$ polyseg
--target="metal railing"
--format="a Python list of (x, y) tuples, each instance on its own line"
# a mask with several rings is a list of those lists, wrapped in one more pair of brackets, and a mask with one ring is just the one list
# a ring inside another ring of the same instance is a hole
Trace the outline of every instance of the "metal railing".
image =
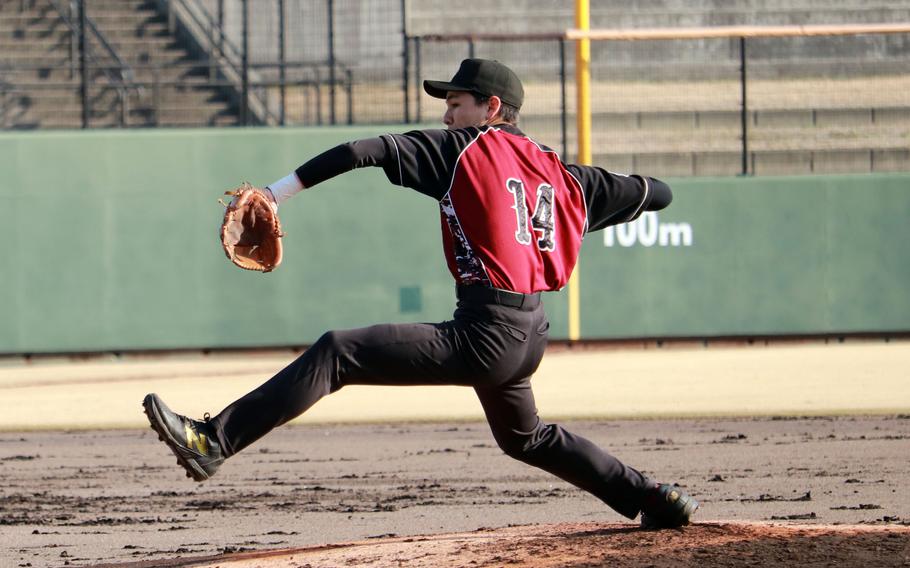
[[(233, 90), (240, 110), (240, 124), (274, 124), (279, 121), (270, 110), (264, 98), (250, 88), (250, 73), (247, 50), (238, 47), (226, 37), (222, 26), (198, 0), (157, 0), (158, 9), (165, 14), (171, 35), (183, 34), (184, 39), (194, 44), (197, 51), (208, 59), (211, 79), (218, 80), (218, 74), (225, 85)], [(244, 9), (245, 23), (248, 11)]]
[[(635, 171), (644, 166), (661, 175), (712, 175), (910, 170), (910, 151), (905, 142), (910, 133), (910, 101), (896, 94), (910, 85), (910, 53), (901, 52), (901, 34), (910, 34), (909, 24), (880, 26), (795, 26), (767, 29), (763, 28), (601, 31), (598, 56), (592, 59), (595, 137), (598, 141), (595, 163), (619, 171)], [(579, 34), (572, 30), (564, 34), (437, 34), (408, 37), (411, 91), (409, 114), (421, 123), (425, 117), (421, 80), (449, 78), (463, 57), (505, 58), (526, 82), (526, 108), (522, 110), (522, 127), (532, 136), (560, 150), (566, 160), (576, 160), (575, 100), (567, 100), (567, 91), (575, 91), (574, 58), (566, 58), (566, 47), (573, 47)], [(778, 54), (787, 37), (815, 41), (834, 35), (875, 38), (855, 42), (884, 52), (877, 60), (837, 58), (828, 46), (842, 47), (838, 42), (819, 43), (820, 56), (788, 58)], [(653, 49), (653, 59), (639, 63), (645, 49)], [(886, 35), (897, 36), (893, 42), (884, 42)], [(542, 96), (546, 103), (530, 106)], [(671, 39), (681, 40), (666, 48)]]
[[(287, 71), (297, 68), (312, 68), (317, 77), (316, 81), (328, 88), (328, 124), (337, 124), (336, 109), (337, 87), (343, 88), (348, 96), (347, 109), (347, 121), (351, 124), (353, 112), (353, 71), (334, 56), (334, 25), (331, 19), (333, 0), (327, 0), (329, 47), (326, 62), (295, 62), (286, 60), (285, 15), (284, 1), (279, 0), (279, 32), (278, 37), (279, 61), (264, 63), (251, 63), (249, 19), (250, 7), (248, 0), (241, 0), (242, 30), (240, 47), (225, 34), (223, 17), (216, 18), (199, 0), (156, 0), (160, 10), (165, 14), (172, 34), (183, 31), (191, 42), (195, 44), (197, 51), (211, 63), (211, 79), (219, 75), (234, 86), (240, 115), (239, 124), (287, 125), (286, 88), (293, 85), (286, 78)], [(273, 105), (261, 89), (275, 86), (276, 80), (280, 93), (279, 102)], [(279, 76), (277, 80), (264, 79), (257, 70), (276, 69)], [(325, 78), (320, 77), (320, 69), (325, 69)]]
[[(68, 10), (64, 9), (58, 0), (48, 0), (70, 29), (73, 39), (81, 36), (84, 20), (84, 29), (91, 33), (92, 37), (100, 44), (107, 56), (114, 60), (117, 64), (115, 69), (121, 82), (128, 84), (135, 79), (133, 71), (112, 46), (104, 34), (98, 28), (91, 17), (84, 12), (85, 2), (70, 0)], [(97, 60), (94, 55), (89, 52), (93, 61)]]
[[(910, 103), (904, 94), (910, 86), (910, 54), (902, 26), (818, 30), (848, 35), (828, 42), (809, 27), (790, 27), (786, 33), (803, 35), (791, 42), (777, 30), (717, 30), (623, 30), (592, 44), (593, 120), (598, 165), (625, 172), (654, 163), (653, 173), (669, 175), (716, 175), (813, 172), (841, 166), (857, 171), (910, 171), (910, 152), (905, 143), (910, 130)], [(196, 60), (186, 64), (133, 64), (128, 75), (119, 76), (125, 66), (112, 57), (88, 57), (81, 69), (100, 75), (93, 88), (102, 90), (84, 106), (111, 104), (109, 118), (100, 121), (91, 107), (94, 126), (297, 125), (436, 123), (443, 110), (421, 90), (422, 79), (448, 79), (465, 56), (503, 59), (520, 74), (528, 92), (521, 125), (526, 132), (573, 161), (576, 150), (574, 58), (566, 52), (575, 46), (574, 33), (518, 34), (402, 35), (400, 61), (395, 54), (356, 68), (349, 45), (334, 53), (335, 37), (346, 32), (332, 29), (304, 46), (284, 36), (287, 22), (300, 26), (299, 14), (285, 15), (285, 0), (277, 1), (278, 28), (253, 28), (234, 26), (229, 40), (221, 10), (216, 17), (198, 0), (156, 0), (157, 9)], [(13, 98), (29, 96), (26, 88), (42, 93), (33, 74), (19, 81), (9, 64), (4, 72), (7, 116), (18, 116)], [(209, 95), (179, 104), (175, 92), (197, 90)], [(348, 12), (325, 19), (332, 27), (351, 20)], [(288, 60), (287, 52), (311, 54), (319, 61)], [(79, 87), (76, 83), (46, 88), (46, 94)], [(807, 166), (786, 164), (790, 156), (804, 156)], [(341, 1), (324, 0), (328, 14)], [(158, 31), (164, 36), (163, 19), (157, 18)], [(268, 5), (255, 5), (258, 16)]]
[[(66, 10), (58, 0), (47, 0), (70, 30), (71, 75), (75, 75), (75, 55), (78, 51), (82, 78), (81, 94), (83, 110), (82, 128), (88, 128), (88, 93), (87, 86), (89, 66), (102, 71), (108, 78), (111, 88), (117, 89), (121, 120), (121, 124), (124, 124), (129, 113), (128, 102), (128, 91), (135, 91), (141, 96), (141, 87), (135, 83), (135, 76), (131, 68), (120, 56), (86, 13), (84, 1), (71, 0)], [(101, 46), (105, 55), (117, 63), (113, 66), (104, 65), (92, 49), (88, 41), (89, 34)], [(19, 89), (25, 88), (22, 84)]]

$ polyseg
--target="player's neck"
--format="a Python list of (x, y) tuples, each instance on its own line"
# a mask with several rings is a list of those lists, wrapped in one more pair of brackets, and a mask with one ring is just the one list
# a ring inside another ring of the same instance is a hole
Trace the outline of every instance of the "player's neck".
[(489, 120), (483, 122), (480, 126), (490, 126), (492, 127), (511, 124), (497, 116)]

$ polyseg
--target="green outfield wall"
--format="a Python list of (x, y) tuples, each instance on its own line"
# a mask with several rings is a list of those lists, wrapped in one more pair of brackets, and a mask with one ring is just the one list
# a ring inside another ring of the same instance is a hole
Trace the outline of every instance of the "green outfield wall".
[(582, 335), (588, 337), (657, 336), (696, 336), (910, 331), (910, 175), (845, 175), (809, 177), (766, 177), (742, 179), (689, 179), (673, 181), (675, 200), (665, 211), (647, 213), (636, 222), (588, 235), (581, 262)]
[[(323, 331), (385, 322), (434, 321), (451, 316), (454, 289), (442, 255), (437, 205), (431, 198), (389, 185), (379, 169), (353, 172), (309, 190), (284, 205), (281, 212), (287, 234), (284, 265), (267, 276), (234, 268), (221, 253), (218, 230), (223, 209), (217, 202), (221, 191), (245, 180), (262, 185), (281, 177), (312, 155), (336, 143), (379, 133), (381, 128), (305, 128), (0, 133), (0, 298), (0, 353), (31, 353), (303, 345), (313, 342)], [(583, 338), (596, 338), (910, 331), (910, 174), (823, 177), (691, 179), (671, 180), (676, 197), (670, 208), (628, 225), (587, 235), (580, 264)], [(554, 338), (567, 337), (567, 296), (563, 292), (546, 295)]]

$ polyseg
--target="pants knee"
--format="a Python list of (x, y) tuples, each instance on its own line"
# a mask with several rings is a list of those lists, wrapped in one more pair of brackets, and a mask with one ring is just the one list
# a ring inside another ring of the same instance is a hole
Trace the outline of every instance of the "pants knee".
[(494, 436), (499, 447), (507, 456), (520, 461), (528, 463), (533, 462), (534, 452), (535, 447), (533, 443), (534, 437), (534, 433), (526, 433), (511, 431), (507, 433), (501, 433)]
[(314, 377), (326, 383), (328, 387), (328, 392), (335, 392), (343, 387), (343, 366), (340, 361), (342, 352), (345, 348), (343, 335), (336, 331), (327, 331), (301, 356), (301, 360), (306, 359), (307, 367), (314, 369)]
[(337, 353), (341, 351), (343, 343), (343, 339), (338, 331), (327, 331), (308, 349), (316, 353), (320, 354)]

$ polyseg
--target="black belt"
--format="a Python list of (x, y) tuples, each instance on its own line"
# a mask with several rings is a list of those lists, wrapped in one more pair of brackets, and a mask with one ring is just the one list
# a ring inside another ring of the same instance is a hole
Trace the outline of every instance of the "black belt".
[(456, 295), (459, 300), (475, 301), (485, 303), (491, 303), (518, 308), (534, 308), (538, 306), (540, 302), (540, 293), (525, 294), (477, 285), (469, 286), (457, 286)]

